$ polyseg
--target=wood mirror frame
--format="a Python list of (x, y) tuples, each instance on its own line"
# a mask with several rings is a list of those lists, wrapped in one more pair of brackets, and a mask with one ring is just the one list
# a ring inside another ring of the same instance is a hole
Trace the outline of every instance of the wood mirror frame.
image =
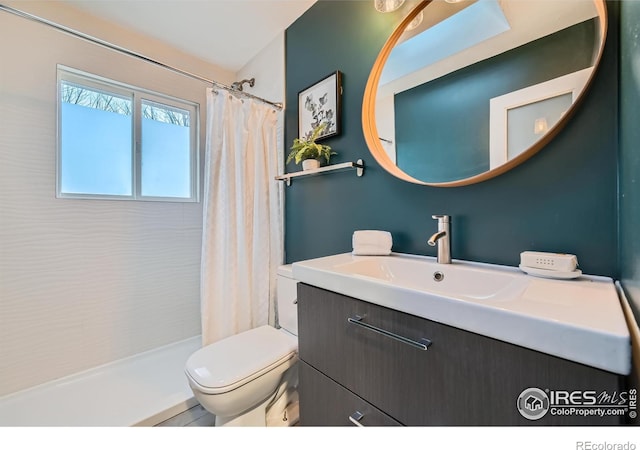
[(467, 178), (452, 181), (440, 182), (428, 182), (417, 179), (407, 174), (393, 162), (383, 147), (377, 129), (375, 112), (378, 87), (384, 67), (392, 51), (401, 38), (406, 28), (420, 12), (428, 13), (427, 7), (433, 0), (421, 0), (419, 4), (408, 14), (396, 28), (386, 42), (375, 61), (366, 85), (363, 101), (362, 118), (363, 131), (368, 148), (375, 159), (385, 170), (400, 179), (417, 184), (440, 187), (453, 187), (470, 185), (490, 179), (504, 173), (522, 163), (539, 151), (553, 139), (568, 122), (588, 91), (600, 63), (605, 43), (607, 31), (607, 15), (604, 0), (593, 0), (598, 13), (599, 48), (594, 52), (593, 69), (584, 87), (569, 109), (555, 125), (533, 145), (512, 159), (495, 168)]

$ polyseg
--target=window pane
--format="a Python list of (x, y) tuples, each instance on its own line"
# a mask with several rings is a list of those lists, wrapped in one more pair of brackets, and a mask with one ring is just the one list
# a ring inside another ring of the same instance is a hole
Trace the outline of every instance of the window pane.
[(507, 111), (507, 139), (508, 159), (512, 159), (527, 149), (540, 139), (540, 135), (544, 134), (561, 119), (564, 114), (572, 105), (572, 93), (563, 94), (510, 109)]
[(58, 195), (65, 197), (81, 196), (86, 198), (107, 196), (111, 198), (183, 201), (197, 201), (196, 188), (197, 144), (195, 133), (198, 119), (198, 106), (189, 102), (167, 97), (137, 88), (90, 75), (69, 71), (58, 67), (59, 94), (58, 167)]
[(61, 82), (61, 193), (68, 193), (114, 195), (132, 195), (132, 100), (65, 82)]
[(142, 101), (142, 143), (141, 194), (145, 196), (184, 198), (191, 198), (191, 176), (190, 115), (189, 111), (149, 101)]

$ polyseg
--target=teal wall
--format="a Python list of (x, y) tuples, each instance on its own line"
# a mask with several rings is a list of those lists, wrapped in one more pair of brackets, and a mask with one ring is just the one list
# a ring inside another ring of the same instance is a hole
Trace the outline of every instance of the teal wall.
[[(376, 13), (371, 1), (324, 1), (320, 0), (290, 27), (286, 34), (286, 86), (285, 141), (289, 146), (297, 134), (297, 93), (335, 70), (343, 71), (343, 133), (325, 141), (339, 153), (332, 163), (364, 159), (367, 168), (364, 177), (358, 178), (353, 170), (295, 180), (286, 190), (285, 247), (287, 262), (351, 251), (352, 231), (360, 229), (379, 229), (391, 231), (394, 239), (394, 251), (435, 256), (435, 250), (425, 243), (436, 227), (431, 214), (448, 214), (452, 216), (452, 253), (454, 258), (517, 266), (520, 252), (524, 250), (575, 252), (585, 273), (618, 276), (617, 227), (617, 157), (618, 63), (617, 18), (614, 14), (603, 61), (590, 92), (570, 123), (549, 145), (525, 163), (503, 175), (476, 185), (454, 188), (438, 188), (416, 185), (393, 178), (377, 164), (366, 147), (361, 126), (362, 97), (369, 72), (378, 53), (398, 19), (397, 15)], [(288, 171), (300, 170), (297, 166), (289, 164)]]
[(640, 309), (640, 181), (639, 177), (640, 169), (640, 2), (627, 0), (621, 3), (620, 42), (620, 147), (620, 242), (621, 280), (625, 290), (635, 308), (636, 317), (640, 317), (638, 313)]
[[(559, 77), (591, 66), (597, 23), (592, 19), (449, 74), (395, 95), (396, 162), (405, 173), (418, 179), (433, 182), (453, 181), (470, 177), (490, 170), (490, 99)], [(451, 164), (451, 160), (465, 161), (465, 164)], [(428, 157), (424, 156), (428, 148)]]

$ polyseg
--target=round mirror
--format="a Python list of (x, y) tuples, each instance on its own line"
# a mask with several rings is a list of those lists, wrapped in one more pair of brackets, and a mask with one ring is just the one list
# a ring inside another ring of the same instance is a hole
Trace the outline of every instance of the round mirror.
[(363, 106), (363, 129), (368, 146), (375, 159), (390, 173), (404, 180), (420, 184), (448, 187), (477, 183), (501, 174), (526, 160), (548, 143), (566, 123), (587, 89), (602, 54), (606, 32), (606, 9), (603, 0), (542, 1), (536, 0), (423, 0), (408, 14), (383, 47), (371, 72), (365, 91)]

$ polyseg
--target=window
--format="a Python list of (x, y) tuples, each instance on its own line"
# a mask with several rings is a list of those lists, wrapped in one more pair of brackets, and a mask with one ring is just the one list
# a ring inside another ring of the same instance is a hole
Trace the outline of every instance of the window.
[(193, 202), (198, 200), (197, 165), (198, 105), (58, 66), (58, 150), (57, 197), (182, 201)]

